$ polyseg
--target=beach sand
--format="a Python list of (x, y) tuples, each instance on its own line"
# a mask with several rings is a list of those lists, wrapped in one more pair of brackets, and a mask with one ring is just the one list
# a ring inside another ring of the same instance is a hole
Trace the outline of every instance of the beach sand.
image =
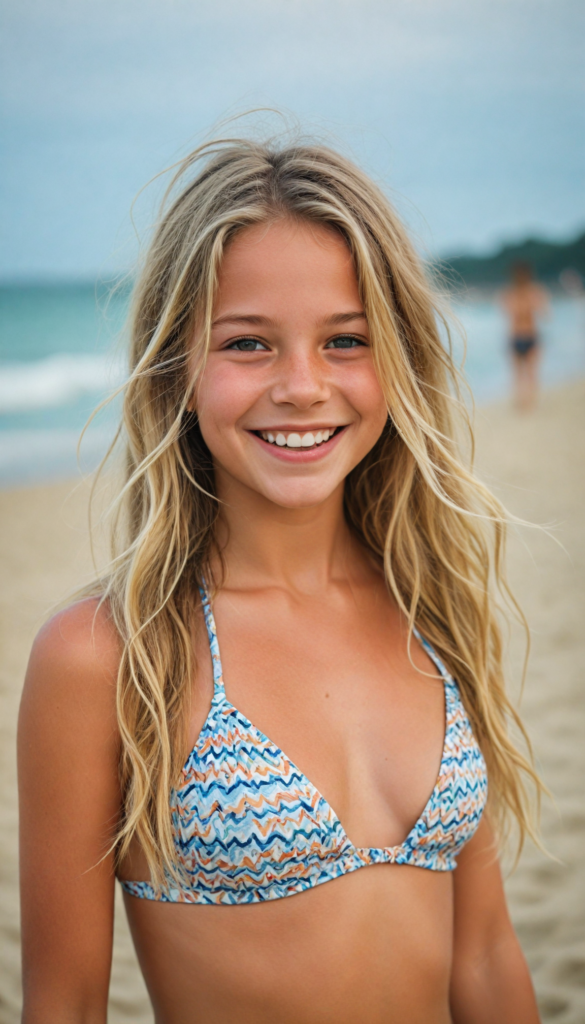
[[(585, 381), (546, 393), (536, 414), (520, 416), (503, 403), (477, 412), (478, 470), (515, 515), (552, 526), (555, 539), (534, 529), (515, 532), (510, 541), (509, 578), (527, 615), (532, 631), (532, 654), (521, 709), (534, 745), (539, 768), (556, 801), (545, 801), (542, 819), (544, 841), (555, 861), (529, 845), (507, 885), (512, 915), (532, 971), (544, 1021), (577, 1024), (585, 1022), (585, 860), (583, 847), (585, 832), (585, 629), (583, 625), (585, 606)], [(15, 725), (20, 690), (31, 641), (51, 605), (88, 577), (91, 570), (87, 526), (87, 487), (55, 484), (0, 492), (0, 600), (2, 604), (0, 666), (0, 1024), (14, 1024), (19, 1018), (20, 1000), (18, 926)], [(153, 1019), (120, 903), (117, 907), (110, 1015), (111, 1024), (145, 1024)], [(512, 630), (509, 659), (512, 687), (517, 687), (521, 665), (520, 631)]]

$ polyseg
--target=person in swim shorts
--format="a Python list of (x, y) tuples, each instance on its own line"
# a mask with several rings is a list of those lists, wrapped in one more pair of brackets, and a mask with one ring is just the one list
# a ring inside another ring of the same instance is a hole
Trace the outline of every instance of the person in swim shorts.
[(520, 410), (529, 410), (535, 407), (538, 391), (538, 371), (541, 354), (541, 348), (538, 331), (538, 320), (548, 314), (549, 304), (547, 291), (533, 280), (531, 269), (528, 264), (520, 262), (512, 267), (512, 283), (502, 294), (501, 301), (509, 321), (509, 346), (512, 361), (515, 403)]

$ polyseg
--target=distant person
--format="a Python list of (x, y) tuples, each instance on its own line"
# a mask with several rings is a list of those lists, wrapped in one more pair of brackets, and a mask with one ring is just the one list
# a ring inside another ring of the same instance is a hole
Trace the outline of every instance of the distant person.
[(538, 389), (538, 370), (541, 354), (541, 347), (538, 331), (538, 319), (546, 315), (549, 307), (547, 290), (533, 280), (531, 267), (527, 263), (519, 262), (512, 267), (512, 283), (502, 294), (502, 304), (509, 318), (510, 334), (510, 350), (512, 359), (515, 402), (518, 408), (525, 411), (535, 407)]

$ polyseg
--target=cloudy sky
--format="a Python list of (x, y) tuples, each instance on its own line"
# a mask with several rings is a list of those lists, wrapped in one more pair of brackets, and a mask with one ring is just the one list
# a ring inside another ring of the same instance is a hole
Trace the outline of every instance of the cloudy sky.
[[(3, 0), (3, 176), (0, 214), (4, 227), (0, 274), (2, 278), (90, 277), (128, 266), (136, 249), (128, 212), (135, 194), (152, 175), (187, 151), (221, 117), (261, 105), (281, 108), (358, 159), (388, 189), (423, 245), (435, 252), (487, 251), (500, 242), (536, 233), (553, 238), (569, 237), (585, 225), (585, 135), (583, 61), (585, 6), (581, 0)], [(137, 205), (137, 219), (149, 219), (149, 199)]]

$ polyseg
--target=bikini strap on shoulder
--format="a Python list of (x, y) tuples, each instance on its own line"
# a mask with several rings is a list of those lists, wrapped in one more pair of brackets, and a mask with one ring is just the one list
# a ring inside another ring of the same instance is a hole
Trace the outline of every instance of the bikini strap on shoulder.
[(204, 577), (199, 588), (207, 631), (212, 661), (214, 685), (214, 697), (225, 695), (225, 691), (223, 679), (223, 673), (218, 643), (216, 625)]
[(413, 633), (419, 641), (425, 651), (431, 659), (438, 669), (445, 683), (451, 683), (453, 678), (429, 641), (424, 638), (415, 625), (413, 628)]

